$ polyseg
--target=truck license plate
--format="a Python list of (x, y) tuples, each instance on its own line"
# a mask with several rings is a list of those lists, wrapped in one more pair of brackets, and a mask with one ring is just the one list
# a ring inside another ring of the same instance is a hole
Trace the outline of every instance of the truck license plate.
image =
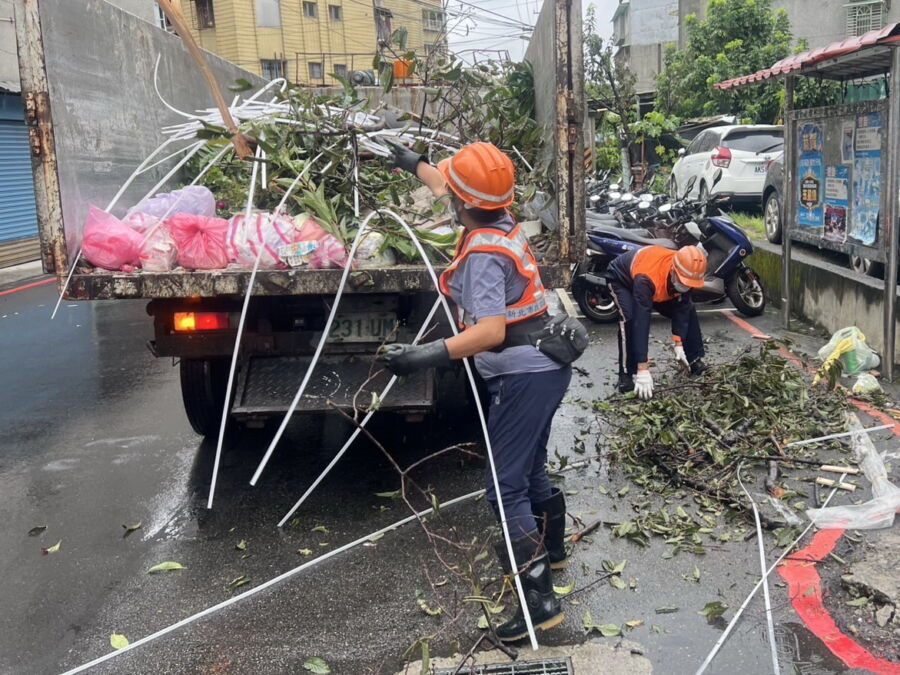
[(336, 315), (328, 337), (328, 342), (383, 342), (394, 330), (397, 324), (397, 316), (392, 313), (348, 313)]

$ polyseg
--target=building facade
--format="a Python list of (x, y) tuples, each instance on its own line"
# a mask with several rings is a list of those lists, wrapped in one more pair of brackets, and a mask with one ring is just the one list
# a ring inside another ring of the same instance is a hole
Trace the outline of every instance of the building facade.
[[(662, 68), (666, 48), (671, 44), (683, 49), (688, 39), (686, 20), (689, 15), (705, 18), (709, 0), (619, 0), (613, 19), (613, 39), (618, 48), (617, 59), (628, 65), (635, 75), (637, 92), (644, 101), (650, 98), (655, 90), (655, 78)], [(783, 9), (787, 12), (795, 41), (805, 40), (811, 49), (860, 35), (872, 30), (900, 21), (900, 0), (772, 0), (773, 10)]]
[(337, 85), (332, 75), (348, 76), (355, 71), (371, 72), (375, 53), (390, 54), (391, 34), (405, 27), (407, 34), (407, 49), (423, 54), (446, 49), (446, 20), (440, 0), (289, 0), (178, 0), (195, 38), (202, 47), (250, 71), (269, 78), (286, 77), (293, 82), (312, 85)]

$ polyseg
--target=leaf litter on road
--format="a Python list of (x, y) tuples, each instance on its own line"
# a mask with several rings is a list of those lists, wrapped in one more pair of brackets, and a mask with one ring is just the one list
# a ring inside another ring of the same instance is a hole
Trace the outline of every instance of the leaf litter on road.
[(153, 566), (147, 572), (148, 574), (171, 571), (188, 569), (180, 563), (173, 561), (166, 561)]
[(60, 551), (61, 545), (61, 539), (57, 543), (52, 546), (46, 548), (42, 548), (42, 553), (45, 555), (55, 553)]
[(119, 650), (129, 646), (130, 642), (125, 635), (114, 633), (110, 635), (110, 644), (114, 649)]

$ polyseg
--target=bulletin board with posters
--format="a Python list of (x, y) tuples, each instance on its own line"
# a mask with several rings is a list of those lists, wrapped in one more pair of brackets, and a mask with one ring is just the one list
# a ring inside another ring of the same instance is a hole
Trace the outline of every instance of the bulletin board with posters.
[(797, 191), (797, 208), (793, 219), (788, 219), (793, 239), (849, 254), (856, 254), (877, 262), (884, 262), (886, 257), (881, 222), (885, 201), (882, 188), (886, 166), (882, 156), (886, 149), (887, 104), (884, 100), (857, 104), (793, 111), (790, 116), (795, 132), (797, 158), (792, 189)]

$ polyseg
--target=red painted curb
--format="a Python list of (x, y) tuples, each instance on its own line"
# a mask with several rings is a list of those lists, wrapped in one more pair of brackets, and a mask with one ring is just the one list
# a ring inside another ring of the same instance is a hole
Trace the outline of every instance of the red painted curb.
[[(809, 630), (820, 639), (831, 652), (850, 667), (866, 669), (877, 675), (900, 675), (900, 665), (876, 657), (851, 638), (842, 633), (823, 604), (821, 580), (815, 565), (833, 551), (836, 544), (845, 533), (843, 529), (818, 531), (809, 546), (787, 558), (779, 569), (779, 574), (787, 582), (790, 600), (795, 610)], [(850, 399), (855, 407), (885, 424), (895, 424), (891, 431), (900, 438), (900, 431), (896, 420), (861, 401)], [(746, 321), (728, 312), (723, 315), (751, 335), (758, 334), (758, 330)], [(800, 367), (804, 367), (802, 360), (782, 347), (779, 352)]]
[(844, 534), (846, 530), (822, 530), (815, 535), (809, 546), (787, 558), (779, 570), (780, 576), (787, 582), (790, 600), (795, 610), (807, 626), (825, 645), (829, 650), (849, 667), (864, 669), (878, 675), (900, 675), (900, 665), (878, 658), (849, 637), (842, 633), (823, 604), (821, 584), (815, 561), (820, 561), (833, 550), (837, 542)]
[(0, 297), (42, 286), (56, 282), (56, 278), (51, 278), (23, 285), (19, 287), (4, 291), (0, 291)]

